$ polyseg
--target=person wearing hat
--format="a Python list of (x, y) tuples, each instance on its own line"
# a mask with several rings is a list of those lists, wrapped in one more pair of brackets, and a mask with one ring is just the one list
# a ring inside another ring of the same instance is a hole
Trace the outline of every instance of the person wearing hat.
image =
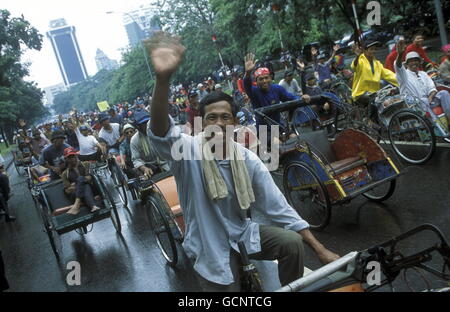
[(294, 77), (294, 72), (290, 70), (286, 70), (284, 74), (284, 78), (279, 82), (279, 85), (283, 87), (286, 91), (292, 94), (301, 96), (302, 95), (302, 91), (297, 81)]
[(222, 86), (220, 84), (216, 84), (215, 87), (215, 91), (219, 91), (222, 92)]
[[(423, 59), (421, 57), (418, 53), (413, 51), (408, 53), (404, 56), (407, 50), (406, 45), (404, 41), (400, 41), (397, 46), (397, 49), (399, 54), (395, 64), (395, 68), (398, 81), (400, 85), (400, 93), (406, 95), (411, 95), (420, 99), (424, 110), (426, 111), (432, 103), (440, 104), (447, 118), (450, 125), (450, 94), (448, 91), (444, 90), (438, 92), (433, 81), (426, 72), (420, 70)], [(405, 63), (401, 64), (403, 59), (405, 59)]]
[[(259, 68), (255, 70), (254, 75), (257, 85), (256, 87), (252, 85), (251, 73), (255, 68), (255, 58), (254, 54), (250, 53), (245, 56), (245, 70), (246, 72), (244, 80), (244, 86), (247, 94), (251, 101), (253, 108), (256, 109), (260, 107), (270, 106), (277, 103), (295, 100), (299, 99), (299, 97), (285, 90), (282, 86), (272, 83), (272, 80), (269, 69), (265, 68)], [(296, 109), (303, 112), (302, 116), (305, 116), (306, 120), (302, 120), (305, 122), (317, 118), (317, 116), (309, 106)], [(268, 116), (279, 123), (281, 118), (280, 113), (278, 112)], [(259, 131), (259, 125), (267, 125), (266, 121), (263, 120), (257, 116), (256, 121), (256, 126)], [(310, 97), (307, 95), (303, 95), (302, 99), (308, 103), (310, 102)], [(268, 134), (270, 133), (270, 126), (268, 129)], [(271, 138), (269, 134), (267, 139)], [(292, 114), (288, 117), (292, 118)]]
[[(232, 137), (226, 135), (227, 128), (235, 126), (237, 110), (233, 98), (222, 92), (212, 92), (200, 102), (200, 108), (203, 119), (203, 125), (206, 131), (194, 137), (182, 134), (180, 128), (176, 126), (168, 113), (168, 92), (170, 79), (180, 65), (183, 58), (184, 49), (179, 40), (162, 33), (155, 36), (149, 50), (156, 78), (154, 96), (155, 101), (151, 111), (152, 117), (148, 130), (151, 142), (157, 147), (159, 155), (170, 162), (173, 175), (176, 181), (179, 199), (186, 223), (186, 232), (183, 248), (190, 259), (195, 263), (194, 267), (203, 290), (228, 291), (239, 291), (239, 242), (244, 243), (249, 255), (253, 259), (263, 260), (267, 259), (278, 260), (278, 270), (281, 284), (285, 285), (303, 276), (303, 258), (305, 251), (302, 243), (309, 244), (322, 262), (328, 263), (340, 257), (328, 250), (313, 237), (308, 225), (289, 204), (263, 163), (255, 154), (234, 141)], [(267, 217), (266, 221), (274, 226), (259, 225), (256, 220), (248, 217), (248, 211), (257, 211)], [(206, 128), (210, 126), (217, 128), (214, 136)], [(172, 151), (183, 148), (183, 157)]]
[(110, 116), (110, 121), (111, 123), (115, 123), (121, 125), (123, 124), (123, 117), (119, 114), (118, 114), (114, 108), (110, 108), (108, 112)]
[(130, 144), (133, 166), (138, 169), (144, 175), (149, 178), (158, 172), (169, 171), (170, 169), (167, 162), (161, 160), (157, 152), (152, 145), (147, 134), (147, 125), (150, 119), (150, 114), (146, 111), (142, 110), (135, 113), (135, 126), (138, 131), (131, 138)]
[(102, 158), (102, 154), (106, 154), (106, 150), (101, 146), (96, 138), (90, 133), (90, 128), (86, 125), (81, 125), (75, 130), (79, 144), (79, 152), (80, 150), (79, 159), (82, 161), (100, 161)]
[(80, 211), (81, 202), (83, 201), (89, 209), (93, 212), (101, 209), (96, 205), (92, 187), (91, 185), (92, 181), (92, 177), (89, 172), (89, 167), (78, 160), (79, 152), (72, 147), (64, 148), (64, 157), (67, 163), (67, 169), (63, 172), (61, 176), (63, 183), (65, 194), (73, 204), (67, 212), (68, 214), (77, 215)]
[(194, 122), (195, 118), (200, 116), (199, 105), (199, 98), (198, 93), (194, 90), (189, 91), (188, 100), (189, 103), (187, 109), (186, 107), (187, 120), (186, 127), (190, 129), (191, 134), (197, 134), (194, 130), (194, 126), (195, 126)]
[(440, 77), (446, 81), (446, 82), (450, 82), (450, 44), (448, 44), (444, 46), (443, 45), (442, 50), (445, 54), (439, 67), (439, 73)]
[(197, 94), (198, 92), (199, 101), (205, 96), (209, 93), (207, 92), (205, 87), (203, 83), (199, 83), (197, 86), (198, 91)]
[(330, 57), (327, 61), (325, 53), (321, 53), (317, 58), (318, 64), (317, 62), (316, 69), (317, 73), (318, 71), (319, 79), (319, 84), (325, 83), (329, 83), (330, 82), (332, 78), (331, 73), (331, 68), (330, 66), (333, 61), (337, 51), (340, 49), (340, 45), (334, 45), (331, 57)]
[(36, 128), (34, 128), (32, 132), (33, 136), (31, 140), (31, 145), (33, 156), (36, 160), (40, 158), (39, 157), (42, 151), (46, 146), (51, 144), (51, 142), (43, 136), (42, 136), (40, 131)]
[(108, 147), (108, 153), (117, 154), (119, 153), (119, 147), (125, 137), (121, 133), (120, 124), (116, 123), (110, 123), (110, 114), (104, 114), (100, 116), (99, 121), (102, 127), (98, 134), (99, 138), (103, 138), (107, 143)]
[(52, 133), (51, 144), (44, 148), (41, 155), (40, 160), (40, 164), (50, 170), (51, 180), (58, 179), (65, 168), (64, 149), (70, 147), (69, 145), (65, 143), (65, 135), (63, 131), (57, 130)]
[[(353, 50), (356, 56), (351, 65), (351, 68), (354, 72), (352, 88), (352, 98), (363, 106), (368, 106), (370, 103), (370, 99), (367, 94), (376, 92), (381, 89), (381, 79), (395, 86), (399, 86), (395, 74), (388, 69), (386, 69), (380, 61), (376, 59), (375, 54), (378, 48), (381, 44), (377, 41), (366, 41), (362, 47), (356, 43), (353, 47)], [(375, 107), (371, 105), (370, 110), (370, 117), (373, 122), (376, 122), (377, 118), (377, 111)]]
[(135, 178), (135, 173), (132, 159), (131, 144), (131, 139), (134, 135), (136, 133), (136, 129), (130, 124), (126, 124), (123, 129), (124, 136), (125, 138), (121, 144), (119, 149), (120, 151), (120, 165), (129, 178)]

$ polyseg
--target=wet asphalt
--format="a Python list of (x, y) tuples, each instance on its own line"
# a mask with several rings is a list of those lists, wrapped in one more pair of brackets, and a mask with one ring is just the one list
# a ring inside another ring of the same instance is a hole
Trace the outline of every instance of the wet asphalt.
[[(47, 236), (26, 184), (24, 177), (19, 177), (13, 165), (8, 170), (14, 195), (9, 202), (12, 212), (17, 218), (16, 222), (10, 224), (0, 219), (0, 246), (6, 267), (6, 273), (10, 286), (9, 292), (80, 292), (113, 291), (175, 292), (200, 291), (192, 266), (183, 254), (176, 268), (172, 268), (167, 265), (159, 250), (142, 208), (138, 202), (132, 202), (131, 214), (119, 206), (119, 213), (122, 225), (122, 235), (117, 234), (110, 219), (106, 219), (95, 223), (88, 234), (81, 235), (73, 231), (61, 236), (63, 251), (62, 261), (58, 263), (53, 253)], [(439, 227), (449, 241), (450, 239), (450, 148), (438, 148), (435, 155), (425, 166), (407, 166), (392, 157), (405, 174), (399, 177), (394, 195), (383, 204), (372, 203), (363, 197), (358, 197), (346, 205), (333, 207), (331, 222), (324, 230), (314, 233), (319, 240), (330, 249), (342, 255), (352, 251), (358, 251), (387, 240), (423, 223), (430, 223)], [(272, 291), (279, 287), (276, 266), (273, 262), (261, 262), (257, 263), (267, 290)], [(430, 247), (436, 240), (433, 236), (421, 235), (410, 240), (404, 244), (405, 250), (411, 252), (416, 251), (421, 247)], [(66, 281), (68, 273), (67, 264), (72, 261), (78, 261), (81, 266), (81, 285), (69, 286)], [(310, 248), (306, 246), (305, 265), (312, 270), (320, 268), (320, 263)], [(408, 285), (399, 278), (394, 283), (397, 291), (409, 291)], [(425, 288), (425, 282), (412, 278), (409, 284), (418, 289)], [(442, 287), (447, 285), (432, 277), (428, 277), (431, 287)], [(275, 181), (280, 185), (280, 177), (274, 176)], [(381, 291), (389, 291), (389, 287), (385, 286)]]

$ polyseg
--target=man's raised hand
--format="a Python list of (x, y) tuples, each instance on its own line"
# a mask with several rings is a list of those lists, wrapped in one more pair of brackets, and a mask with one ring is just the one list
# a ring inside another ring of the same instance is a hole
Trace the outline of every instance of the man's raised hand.
[(178, 68), (181, 63), (185, 48), (180, 42), (180, 37), (172, 35), (166, 32), (159, 31), (150, 38), (144, 41), (146, 47), (151, 59), (156, 75), (164, 78), (170, 77)]
[(256, 66), (255, 55), (252, 53), (248, 53), (245, 57), (245, 69), (246, 73), (250, 73), (255, 67)]
[(403, 54), (405, 52), (406, 48), (406, 42), (403, 40), (399, 40), (396, 46), (397, 53), (399, 54)]

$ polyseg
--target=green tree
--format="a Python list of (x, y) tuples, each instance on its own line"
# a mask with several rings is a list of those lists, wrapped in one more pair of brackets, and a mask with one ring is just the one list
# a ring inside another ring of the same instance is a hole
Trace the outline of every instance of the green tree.
[(28, 121), (29, 124), (43, 116), (47, 111), (43, 106), (41, 99), (42, 97), (42, 91), (32, 82), (27, 82), (22, 79), (28, 75), (28, 68), (29, 64), (24, 64), (19, 61), (26, 49), (40, 50), (42, 46), (42, 35), (25, 20), (23, 16), (11, 18), (10, 12), (6, 10), (0, 10), (0, 120), (1, 126), (6, 133), (8, 138), (11, 139), (13, 129), (15, 128), (17, 119), (22, 118)]

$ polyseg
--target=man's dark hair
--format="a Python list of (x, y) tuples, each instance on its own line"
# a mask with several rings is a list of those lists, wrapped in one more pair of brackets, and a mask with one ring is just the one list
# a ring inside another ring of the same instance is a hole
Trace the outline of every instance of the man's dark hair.
[(208, 94), (201, 100), (199, 104), (200, 106), (200, 113), (203, 118), (205, 114), (205, 107), (208, 105), (222, 101), (226, 101), (230, 104), (233, 117), (236, 117), (236, 106), (232, 97), (229, 95), (221, 91), (213, 91)]
[(414, 41), (418, 36), (423, 37), (424, 37), (424, 34), (421, 32), (418, 32), (414, 33), (414, 34), (412, 38), (412, 41)]

